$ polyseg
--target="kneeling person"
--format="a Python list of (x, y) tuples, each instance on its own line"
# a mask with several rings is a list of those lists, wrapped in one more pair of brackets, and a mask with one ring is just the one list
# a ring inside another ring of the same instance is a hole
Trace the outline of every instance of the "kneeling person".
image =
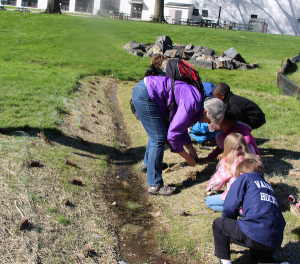
[[(283, 231), (286, 224), (281, 212), (272, 187), (265, 181), (263, 175), (264, 169), (259, 157), (254, 155), (252, 159), (246, 159), (239, 163), (236, 169), (235, 175), (236, 179), (232, 185), (226, 197), (223, 207), (222, 217), (215, 219), (212, 225), (215, 245), (215, 255), (220, 258), (219, 263), (231, 263), (230, 256), (230, 243), (234, 243), (245, 247), (250, 248), (250, 252), (251, 260), (255, 263), (276, 263), (273, 257), (273, 252), (280, 248), (283, 238)], [(237, 220), (240, 206), (243, 212), (243, 217)]]

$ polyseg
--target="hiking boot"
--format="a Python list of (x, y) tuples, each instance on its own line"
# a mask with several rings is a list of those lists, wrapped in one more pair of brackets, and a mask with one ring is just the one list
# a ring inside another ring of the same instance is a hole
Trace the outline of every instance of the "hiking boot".
[[(147, 173), (147, 166), (142, 163), (141, 166), (141, 172), (143, 173)], [(162, 163), (162, 170), (164, 170), (168, 168), (168, 164), (166, 163)]]
[(164, 186), (165, 185), (161, 186), (156, 186), (152, 187), (150, 186), (149, 185), (147, 194), (150, 195), (163, 195), (168, 196), (172, 195), (176, 191), (176, 187)]

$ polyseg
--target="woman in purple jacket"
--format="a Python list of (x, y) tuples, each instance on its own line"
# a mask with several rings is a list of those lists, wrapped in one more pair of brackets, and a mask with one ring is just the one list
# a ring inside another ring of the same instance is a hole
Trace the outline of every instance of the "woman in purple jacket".
[[(190, 166), (195, 166), (197, 155), (195, 150), (191, 144), (191, 140), (187, 130), (187, 128), (198, 121), (209, 122), (206, 113), (203, 108), (202, 100), (200, 92), (193, 86), (181, 81), (175, 81), (174, 90), (174, 95), (172, 92), (172, 79), (166, 76), (149, 76), (137, 84), (132, 93), (132, 98), (137, 114), (143, 125), (149, 137), (143, 162), (142, 167), (147, 168), (147, 177), (148, 195), (172, 195), (177, 188), (173, 187), (165, 186), (162, 177), (162, 164), (165, 145), (168, 140), (171, 151), (177, 153), (184, 158)], [(171, 112), (171, 122), (169, 122), (170, 106), (172, 102), (176, 102)]]

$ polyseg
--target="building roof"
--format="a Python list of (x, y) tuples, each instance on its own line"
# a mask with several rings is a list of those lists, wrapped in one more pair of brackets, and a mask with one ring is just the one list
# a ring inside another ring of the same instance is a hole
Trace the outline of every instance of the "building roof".
[(166, 6), (173, 6), (184, 7), (188, 7), (193, 5), (194, 4), (180, 3), (173, 2), (169, 2), (164, 5)]

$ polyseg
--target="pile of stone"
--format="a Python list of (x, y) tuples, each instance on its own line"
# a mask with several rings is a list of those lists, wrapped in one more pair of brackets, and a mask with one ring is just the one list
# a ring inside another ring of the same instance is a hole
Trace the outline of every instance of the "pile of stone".
[(194, 46), (193, 44), (185, 45), (174, 43), (176, 44), (172, 45), (172, 41), (170, 37), (166, 36), (161, 36), (157, 38), (155, 43), (139, 43), (133, 40), (122, 47), (128, 51), (128, 52), (138, 56), (145, 57), (151, 57), (155, 54), (159, 53), (169, 58), (176, 58), (185, 60), (189, 60), (189, 63), (196, 66), (207, 69), (213, 69), (220, 68), (231, 69), (229, 70), (240, 68), (244, 70), (258, 68), (258, 63), (247, 63), (237, 51), (233, 47), (223, 52), (221, 56), (218, 56), (214, 50), (205, 46), (203, 47), (199, 45)]

